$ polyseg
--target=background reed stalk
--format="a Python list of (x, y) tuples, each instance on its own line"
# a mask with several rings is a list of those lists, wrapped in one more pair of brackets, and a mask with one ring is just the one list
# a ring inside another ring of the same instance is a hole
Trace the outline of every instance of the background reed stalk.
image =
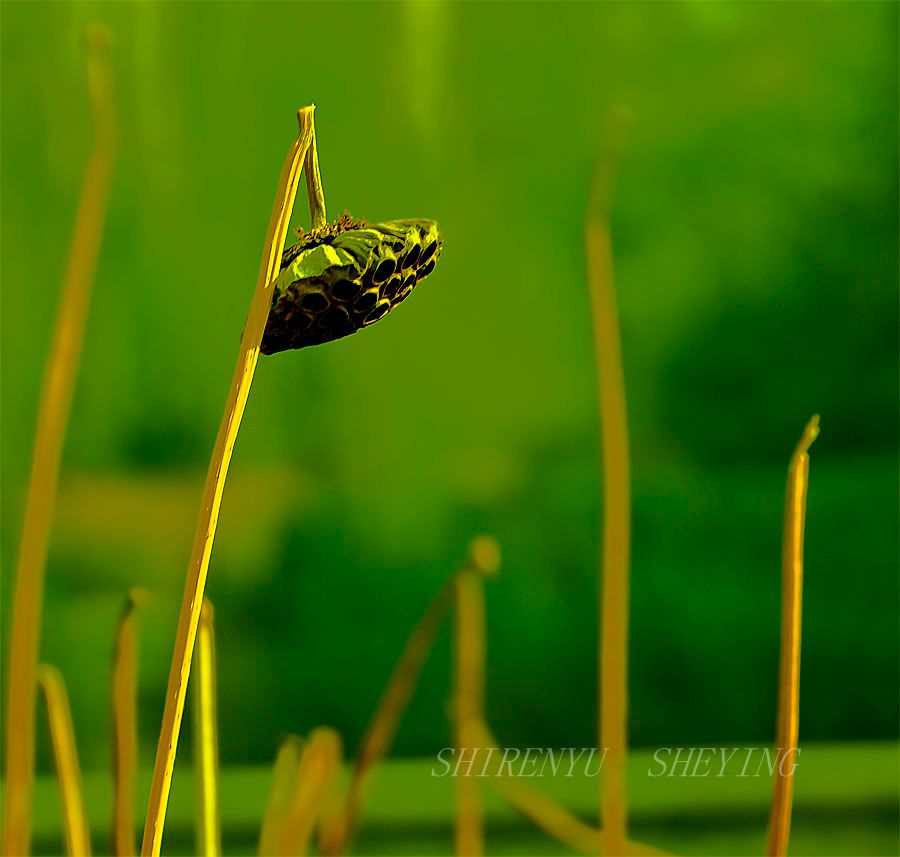
[(630, 520), (631, 510), (629, 451), (624, 376), (616, 297), (613, 282), (613, 262), (609, 217), (614, 174), (624, 130), (624, 116), (617, 112), (610, 117), (606, 155), (600, 160), (586, 224), (587, 266), (591, 298), (598, 391), (602, 460), (603, 510), (603, 543), (600, 573), (599, 698), (599, 748), (606, 751), (600, 798), (600, 820), (604, 854), (609, 857), (626, 853), (627, 814), (626, 799), (628, 631), (629, 607)]
[(486, 628), (483, 578), (495, 576), (500, 569), (500, 547), (490, 536), (479, 536), (470, 542), (467, 563), (457, 574), (454, 581), (456, 614), (454, 644), (454, 734), (457, 753), (462, 754), (468, 749), (474, 757), (467, 772), (457, 778), (456, 853), (462, 857), (476, 857), (484, 853), (484, 808), (480, 785), (475, 777), (467, 775), (480, 763), (478, 749), (484, 717), (486, 647)]
[(7, 788), (1, 852), (8, 855), (27, 855), (30, 851), (32, 793), (34, 770), (36, 666), (38, 657), (44, 580), (52, 514), (55, 503), (63, 444), (82, 347), (85, 326), (109, 199), (116, 148), (116, 132), (109, 33), (97, 24), (87, 30), (87, 70), (95, 140), (86, 170), (60, 300), (60, 304), (42, 386), (11, 614), (5, 748)]
[(299, 765), (303, 750), (303, 741), (299, 736), (289, 735), (280, 745), (273, 768), (272, 783), (261, 827), (258, 852), (259, 857), (269, 857), (277, 853), (281, 840), (281, 835), (290, 805)]
[(139, 638), (138, 607), (150, 597), (145, 590), (133, 589), (127, 598), (117, 627), (112, 676), (113, 783), (114, 795), (112, 833), (112, 853), (118, 857), (130, 857), (136, 853), (133, 806), (135, 781), (138, 763), (137, 694), (137, 669)]
[(56, 669), (47, 665), (40, 665), (37, 669), (37, 681), (45, 700), (58, 781), (60, 788), (67, 853), (71, 857), (89, 857), (91, 853), (90, 835), (84, 806), (81, 774), (70, 709), (63, 679)]
[[(776, 752), (796, 755), (799, 732), (799, 680), (802, 606), (803, 554), (809, 462), (808, 450), (819, 433), (819, 417), (815, 414), (807, 425), (791, 459), (787, 477), (782, 563), (782, 610), (778, 701), (776, 735)], [(776, 757), (779, 763), (775, 771), (766, 853), (771, 857), (784, 857), (787, 852), (790, 830), (795, 769), (790, 765), (786, 774), (779, 768), (787, 760)]]
[[(476, 748), (479, 743), (479, 726), (483, 720), (485, 642), (485, 609), (482, 582), (477, 572), (465, 571), (456, 577), (456, 604), (454, 682), (454, 704), (455, 744), (458, 755), (467, 752), (477, 756)], [(484, 811), (480, 785), (475, 777), (466, 774), (466, 761), (461, 764), (463, 772), (457, 779), (456, 854), (460, 857), (477, 857), (484, 853)], [(477, 772), (479, 759), (470, 767)]]
[(319, 821), (340, 769), (343, 758), (342, 742), (339, 734), (331, 728), (321, 726), (311, 733), (302, 751), (296, 771), (292, 793), (278, 833), (278, 848), (273, 853), (284, 857), (307, 854), (312, 833)]

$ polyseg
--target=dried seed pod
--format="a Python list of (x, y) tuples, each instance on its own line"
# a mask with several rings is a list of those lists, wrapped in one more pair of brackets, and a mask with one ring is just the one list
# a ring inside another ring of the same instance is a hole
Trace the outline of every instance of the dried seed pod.
[(300, 241), (283, 252), (280, 272), (274, 283), (273, 301), (261, 347), (262, 353), (267, 354), (319, 344), (346, 336), (380, 319), (407, 297), (417, 283), (433, 270), (442, 250), (442, 237), (435, 221), (422, 219), (395, 220), (371, 225), (344, 215), (339, 220), (309, 232), (300, 231)]

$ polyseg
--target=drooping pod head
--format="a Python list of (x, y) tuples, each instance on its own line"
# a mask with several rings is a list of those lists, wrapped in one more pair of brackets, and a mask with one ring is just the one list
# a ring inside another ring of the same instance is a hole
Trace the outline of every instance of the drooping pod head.
[(379, 320), (408, 297), (416, 285), (433, 271), (442, 251), (442, 238), (436, 222), (424, 219), (396, 220), (371, 225), (345, 215), (338, 220), (309, 232), (299, 231), (300, 241), (284, 250), (279, 276), (275, 279), (273, 300), (261, 346), (262, 353), (267, 354), (319, 344), (346, 336)]

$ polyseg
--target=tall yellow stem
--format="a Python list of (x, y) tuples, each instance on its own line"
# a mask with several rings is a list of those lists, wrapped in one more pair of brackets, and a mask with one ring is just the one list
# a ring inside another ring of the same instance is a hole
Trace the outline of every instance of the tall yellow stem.
[(31, 818), (35, 732), (35, 684), (41, 622), (42, 595), (52, 514), (55, 502), (63, 443), (82, 346), (84, 331), (109, 198), (115, 154), (116, 133), (108, 33), (100, 26), (89, 27), (87, 37), (89, 90), (95, 130), (94, 145), (86, 169), (48, 362), (43, 380), (13, 600), (6, 710), (6, 759), (7, 793), (1, 850), (8, 855), (27, 855), (30, 850)]
[(195, 691), (193, 696), (194, 724), (195, 770), (197, 779), (199, 816), (197, 841), (199, 854), (203, 857), (218, 857), (221, 853), (220, 820), (218, 793), (218, 747), (216, 697), (216, 669), (214, 631), (214, 613), (212, 605), (208, 600), (204, 600), (196, 642), (197, 652), (197, 666), (193, 683)]
[(603, 546), (601, 563), (599, 661), (599, 742), (606, 755), (601, 783), (600, 818), (604, 854), (610, 857), (626, 853), (627, 813), (626, 800), (628, 629), (629, 606), (630, 518), (631, 511), (629, 453), (625, 388), (616, 298), (613, 280), (613, 259), (609, 221), (614, 164), (622, 133), (622, 122), (618, 114), (612, 123), (610, 152), (600, 165), (586, 227), (587, 266), (592, 306), (601, 436), (603, 491)]
[[(236, 368), (209, 468), (184, 591), (152, 781), (142, 847), (142, 857), (158, 857), (161, 847), (164, 822), (195, 639), (199, 622), (209, 561), (214, 539), (226, 476), (260, 352), (260, 346), (273, 296), (273, 280), (279, 269), (280, 258), (302, 167), (314, 133), (312, 117), (314, 106), (298, 111), (300, 133), (288, 154), (283, 170), (268, 231), (256, 288), (242, 336)], [(311, 196), (310, 205), (313, 219), (319, 216), (316, 202)]]
[(90, 857), (91, 846), (82, 793), (82, 782), (70, 709), (64, 683), (60, 674), (56, 669), (47, 665), (40, 665), (36, 671), (37, 681), (44, 695), (62, 801), (63, 817), (67, 851), (69, 857)]
[(819, 433), (819, 417), (815, 414), (807, 425), (791, 459), (787, 480), (782, 560), (782, 611), (778, 702), (776, 736), (776, 765), (768, 833), (767, 854), (771, 857), (785, 857), (788, 846), (794, 785), (794, 768), (797, 761), (799, 729), (799, 688), (804, 537), (809, 463), (808, 449)]

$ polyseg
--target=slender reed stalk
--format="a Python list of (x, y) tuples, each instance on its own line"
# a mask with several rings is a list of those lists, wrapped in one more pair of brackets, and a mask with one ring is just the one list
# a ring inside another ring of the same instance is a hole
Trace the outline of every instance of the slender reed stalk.
[(3, 854), (28, 855), (30, 847), (35, 730), (35, 686), (41, 622), (41, 606), (51, 520), (55, 502), (64, 437), (79, 363), (88, 309), (105, 220), (114, 164), (116, 135), (109, 39), (106, 29), (94, 25), (87, 31), (87, 68), (95, 137), (84, 179), (51, 347), (43, 380), (13, 599), (6, 706), (6, 768), (7, 788), (2, 843)]
[(343, 757), (342, 744), (339, 734), (333, 729), (322, 727), (312, 732), (300, 758), (293, 791), (280, 833), (280, 847), (274, 854), (285, 856), (306, 854), (313, 829), (321, 815), (330, 786), (339, 772)]
[[(199, 622), (209, 562), (227, 473), (260, 352), (260, 346), (273, 296), (272, 282), (280, 267), (280, 258), (302, 167), (314, 137), (313, 105), (298, 111), (300, 131), (286, 158), (268, 230), (256, 287), (242, 335), (238, 359), (207, 476), (182, 603), (152, 781), (142, 847), (142, 857), (156, 857), (160, 854), (165, 816), (195, 639)], [(312, 222), (324, 219), (321, 192), (309, 197)], [(312, 174), (318, 176), (317, 167)]]
[(67, 853), (71, 857), (89, 857), (91, 850), (90, 836), (83, 801), (81, 775), (70, 709), (63, 679), (55, 668), (41, 664), (36, 671), (36, 678), (45, 700), (56, 768), (61, 794)]
[(808, 450), (819, 433), (819, 417), (815, 414), (807, 425), (790, 461), (787, 481), (782, 561), (782, 613), (776, 749), (785, 756), (776, 767), (770, 814), (767, 847), (768, 857), (785, 857), (788, 848), (794, 784), (794, 765), (785, 772), (780, 769), (789, 754), (796, 755), (799, 730), (799, 688), (804, 536), (809, 464)]
[(320, 849), (324, 855), (342, 854), (350, 844), (358, 826), (361, 809), (374, 768), (385, 758), (410, 699), (418, 683), (422, 668), (434, 644), (435, 639), (454, 601), (458, 574), (471, 570), (483, 569), (482, 573), (493, 573), (492, 566), (498, 564), (497, 549), (492, 539), (481, 537), (471, 543), (467, 561), (463, 568), (452, 575), (434, 598), (410, 636), (390, 678), (357, 752), (352, 776), (343, 808), (323, 832)]
[(137, 671), (139, 639), (138, 607), (149, 599), (149, 593), (136, 587), (128, 595), (118, 624), (113, 661), (112, 686), (113, 770), (114, 799), (112, 830), (112, 853), (120, 857), (132, 857), (136, 853), (133, 805), (135, 780), (138, 763), (137, 736)]
[(197, 656), (197, 668), (194, 675), (194, 694), (193, 701), (195, 746), (195, 769), (197, 776), (199, 820), (197, 831), (198, 856), (207, 857), (218, 857), (221, 853), (218, 789), (218, 746), (216, 700), (216, 669), (214, 631), (214, 611), (211, 603), (204, 598), (196, 642)]
[[(456, 607), (454, 651), (454, 725), (456, 749), (459, 754), (469, 751), (474, 759), (478, 756), (481, 733), (480, 726), (484, 721), (484, 676), (486, 655), (485, 608), (482, 579), (485, 574), (495, 574), (499, 568), (499, 551), (494, 540), (483, 538), (472, 543), (469, 564), (455, 577)], [(465, 774), (457, 779), (457, 808), (455, 833), (456, 853), (462, 857), (479, 857), (484, 851), (484, 812), (480, 786), (476, 778), (470, 775), (474, 761)], [(480, 565), (481, 556), (489, 557), (489, 565)]]
[(291, 801), (292, 793), (303, 748), (303, 741), (299, 736), (289, 735), (279, 748), (273, 771), (273, 778), (261, 829), (258, 853), (260, 857), (269, 857), (277, 853), (281, 839), (281, 834)]
[(609, 151), (601, 161), (595, 181), (586, 226), (587, 267), (591, 296), (601, 435), (603, 488), (603, 548), (600, 574), (599, 699), (599, 743), (606, 752), (600, 799), (600, 823), (603, 829), (603, 853), (609, 857), (625, 854), (627, 826), (626, 787), (627, 727), (627, 663), (629, 600), (630, 518), (629, 452), (625, 390), (617, 307), (613, 279), (613, 262), (609, 218), (614, 169), (623, 131), (623, 120), (617, 113), (611, 122)]

